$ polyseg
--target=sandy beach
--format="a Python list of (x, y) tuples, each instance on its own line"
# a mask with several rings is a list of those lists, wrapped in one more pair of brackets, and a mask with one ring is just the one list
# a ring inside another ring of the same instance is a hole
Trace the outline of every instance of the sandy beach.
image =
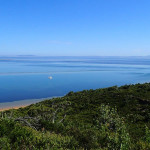
[(3, 111), (11, 109), (16, 109), (23, 108), (32, 104), (34, 104), (47, 99), (51, 99), (55, 97), (48, 97), (48, 98), (34, 99), (22, 100), (10, 102), (0, 103), (0, 111)]
[(11, 109), (16, 109), (23, 108), (29, 105), (23, 105), (21, 106), (10, 107), (4, 108), (0, 108), (0, 111), (3, 111)]

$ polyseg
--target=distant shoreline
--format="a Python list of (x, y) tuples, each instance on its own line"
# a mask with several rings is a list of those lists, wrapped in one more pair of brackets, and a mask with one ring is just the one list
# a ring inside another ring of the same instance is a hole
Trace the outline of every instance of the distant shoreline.
[(16, 109), (23, 108), (32, 104), (34, 104), (42, 101), (47, 100), (58, 97), (62, 97), (60, 96), (55, 96), (51, 97), (37, 99), (33, 99), (21, 100), (10, 102), (8, 102), (0, 103), (0, 111), (3, 111), (11, 109)]

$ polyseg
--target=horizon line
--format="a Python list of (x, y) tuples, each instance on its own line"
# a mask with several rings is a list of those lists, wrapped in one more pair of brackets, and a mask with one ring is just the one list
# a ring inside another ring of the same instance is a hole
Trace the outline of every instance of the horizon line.
[(130, 55), (128, 56), (124, 55), (126, 56), (120, 55), (112, 55), (114, 56), (108, 55), (0, 55), (0, 57), (150, 57), (150, 55), (141, 55), (135, 56), (137, 55)]

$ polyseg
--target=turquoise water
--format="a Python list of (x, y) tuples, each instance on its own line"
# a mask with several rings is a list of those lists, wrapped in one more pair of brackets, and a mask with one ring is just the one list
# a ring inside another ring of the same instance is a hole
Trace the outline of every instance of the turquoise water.
[[(91, 89), (102, 88), (116, 85), (120, 86), (120, 85), (137, 83), (150, 82), (150, 61), (149, 57), (41, 57), (29, 56), (27, 57), (19, 56), (17, 57), (0, 57), (0, 103), (9, 102), (27, 99), (35, 99), (49, 97), (58, 96), (62, 96), (66, 94), (70, 91), (80, 91), (86, 89)], [(48, 79), (49, 75), (53, 77), (52, 80)]]

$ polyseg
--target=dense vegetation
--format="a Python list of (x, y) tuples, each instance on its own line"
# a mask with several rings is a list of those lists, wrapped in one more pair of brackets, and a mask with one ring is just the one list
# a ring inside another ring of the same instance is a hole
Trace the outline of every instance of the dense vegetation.
[(32, 150), (36, 149), (45, 150), (69, 149), (74, 150), (89, 150), (91, 149), (98, 150), (149, 150), (150, 148), (150, 83), (144, 83), (146, 84), (127, 85), (119, 87), (116, 86), (102, 89), (92, 90), (86, 90), (79, 92), (69, 92), (66, 96), (59, 98), (54, 98), (50, 100), (46, 100), (36, 104), (31, 105), (27, 107), (16, 110), (11, 110), (0, 112), (0, 149), (9, 150)]

